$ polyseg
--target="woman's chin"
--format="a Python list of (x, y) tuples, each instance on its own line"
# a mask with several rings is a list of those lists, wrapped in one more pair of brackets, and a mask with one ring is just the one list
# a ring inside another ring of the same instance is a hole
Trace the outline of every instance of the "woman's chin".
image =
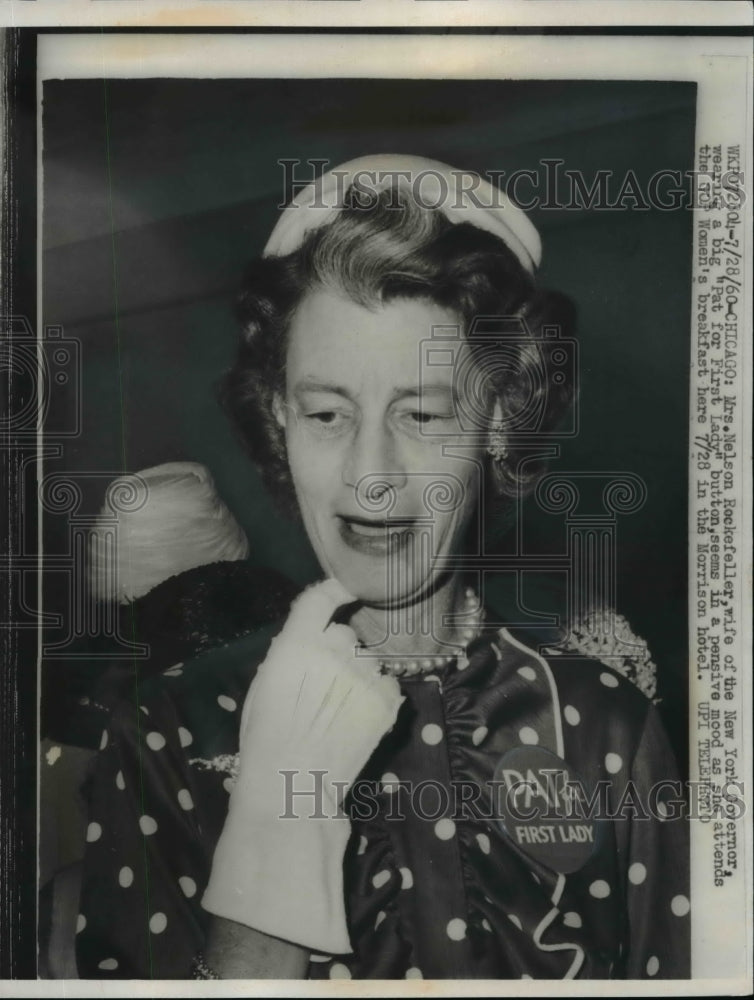
[(423, 580), (413, 589), (406, 586), (397, 587), (390, 585), (378, 572), (367, 576), (346, 571), (333, 573), (346, 590), (364, 605), (380, 609), (405, 606), (419, 601), (428, 595), (430, 587), (429, 581)]

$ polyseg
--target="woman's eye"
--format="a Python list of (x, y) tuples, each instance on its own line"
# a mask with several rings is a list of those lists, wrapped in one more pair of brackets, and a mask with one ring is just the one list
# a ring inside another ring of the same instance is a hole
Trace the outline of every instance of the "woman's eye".
[(406, 417), (413, 423), (420, 425), (428, 425), (434, 423), (448, 423), (454, 419), (453, 414), (440, 412), (435, 412), (423, 410), (412, 410), (407, 412)]
[(402, 409), (395, 414), (396, 426), (403, 434), (428, 444), (437, 443), (443, 439), (456, 433), (458, 429), (455, 414), (441, 408), (431, 409), (415, 407)]
[(335, 433), (344, 427), (347, 422), (347, 415), (336, 410), (323, 410), (305, 414), (305, 419), (309, 426), (315, 431), (319, 433)]

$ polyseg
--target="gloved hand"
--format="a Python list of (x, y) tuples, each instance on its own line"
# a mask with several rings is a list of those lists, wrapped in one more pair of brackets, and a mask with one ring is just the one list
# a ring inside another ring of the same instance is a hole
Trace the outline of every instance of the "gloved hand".
[[(355, 657), (356, 635), (348, 625), (329, 624), (336, 609), (354, 600), (335, 579), (309, 587), (294, 603), (282, 632), (276, 637), (249, 690), (242, 714), (239, 775), (231, 796), (228, 816), (215, 852), (210, 880), (201, 904), (207, 911), (277, 937), (333, 955), (351, 952), (344, 906), (343, 860), (351, 825), (337, 807), (383, 736), (394, 725), (402, 698), (396, 679), (379, 673), (373, 659)], [(286, 802), (286, 780), (289, 788), (311, 790), (319, 782), (319, 796), (295, 795)], [(315, 771), (325, 772), (320, 780), (309, 774)], [(286, 779), (282, 771), (297, 772)]]

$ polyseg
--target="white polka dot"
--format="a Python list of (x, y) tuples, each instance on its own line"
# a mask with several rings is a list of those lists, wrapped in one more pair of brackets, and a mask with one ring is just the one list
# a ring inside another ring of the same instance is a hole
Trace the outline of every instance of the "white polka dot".
[(454, 941), (460, 941), (466, 936), (466, 922), (460, 918), (453, 918), (448, 923), (446, 929), (447, 936)]
[(100, 743), (100, 750), (104, 750), (108, 745), (109, 735), (107, 729), (103, 730), (103, 731)]
[(123, 774), (121, 770), (119, 770), (116, 775), (115, 782), (117, 788), (121, 791), (125, 789), (125, 782)]
[(414, 883), (412, 871), (406, 867), (401, 867), (400, 871), (402, 882), (402, 889), (408, 889), (412, 888)]
[(76, 934), (81, 933), (86, 927), (87, 923), (86, 919), (84, 915), (79, 913), (77, 917), (76, 924)]
[(646, 969), (647, 975), (651, 977), (655, 976), (659, 970), (659, 959), (655, 956), (651, 956), (647, 962)]
[(611, 774), (616, 774), (621, 770), (623, 763), (621, 756), (615, 753), (608, 753), (605, 757), (605, 761), (604, 761), (606, 770)]
[(509, 914), (508, 918), (512, 924), (522, 931), (522, 924), (520, 919), (517, 915), (513, 914)]
[(631, 883), (635, 885), (640, 885), (645, 881), (647, 874), (647, 870), (643, 863), (637, 862), (629, 866), (628, 874), (628, 878)]
[(176, 676), (180, 676), (183, 672), (183, 663), (178, 663), (164, 671), (165, 675), (173, 677)]
[(95, 842), (102, 836), (102, 826), (97, 822), (90, 822), (87, 828), (86, 837), (86, 841), (90, 843)]
[(223, 779), (222, 785), (225, 791), (229, 794), (231, 793), (234, 787), (235, 781), (232, 777), (227, 777)]
[(674, 915), (678, 917), (686, 916), (690, 909), (690, 904), (688, 898), (684, 895), (676, 895), (671, 902), (671, 910)]
[(366, 836), (360, 835), (359, 843), (357, 851), (357, 855), (362, 855), (365, 853), (368, 843)]
[(385, 911), (380, 911), (377, 915), (375, 920), (374, 929), (376, 930), (382, 922), (385, 919), (386, 915)]
[(489, 854), (491, 849), (490, 840), (487, 834), (479, 833), (476, 837), (477, 842), (481, 850), (484, 854)]
[(149, 716), (149, 711), (144, 705), (140, 706), (140, 709), (145, 716)]
[(123, 888), (127, 888), (132, 885), (134, 878), (134, 872), (129, 866), (125, 866), (120, 869), (118, 878), (119, 885)]
[(188, 811), (194, 808), (194, 805), (192, 797), (188, 789), (182, 788), (177, 794), (178, 803), (184, 811)]
[(535, 671), (532, 667), (528, 666), (523, 666), (517, 670), (517, 673), (523, 678), (529, 681), (535, 681), (537, 676)]
[(600, 673), (600, 682), (605, 686), (610, 688), (614, 688), (618, 687), (619, 683), (618, 679), (612, 674), (606, 672)]
[(480, 726), (473, 731), (472, 736), (472, 743), (476, 746), (480, 745), (484, 741), (488, 734), (488, 728), (484, 726)]
[(372, 881), (372, 885), (377, 889), (381, 888), (384, 885), (390, 880), (390, 873), (387, 869), (383, 869), (373, 876)]
[(182, 876), (177, 880), (182, 891), (187, 898), (191, 898), (197, 893), (197, 886), (195, 882), (191, 877), (186, 876)]
[(229, 712), (234, 712), (237, 707), (236, 701), (232, 698), (226, 695), (218, 695), (217, 702), (220, 707)]
[(421, 732), (421, 736), (424, 743), (433, 746), (438, 744), (442, 741), (443, 735), (442, 729), (438, 724), (431, 723), (424, 726)]
[(440, 678), (436, 675), (432, 674), (428, 674), (424, 676), (424, 681), (427, 682), (436, 683), (441, 686), (441, 682)]
[(150, 919), (149, 924), (150, 931), (154, 934), (160, 934), (167, 928), (167, 918), (165, 914), (161, 912), (155, 912)]
[(310, 962), (327, 962), (332, 961), (332, 955), (316, 954), (312, 953), (310, 956)]
[(406, 970), (405, 976), (406, 979), (423, 979), (423, 975), (421, 971), (418, 967), (411, 967)]
[(351, 973), (347, 966), (341, 963), (334, 963), (329, 970), (329, 977), (332, 979), (351, 979)]
[(181, 747), (184, 748), (188, 747), (193, 741), (193, 736), (187, 729), (183, 727), (179, 727), (178, 730), (179, 739)]
[(492, 933), (492, 928), (487, 918), (483, 918), (482, 921), (482, 927), (487, 931), (491, 933)]
[(434, 831), (437, 837), (443, 841), (451, 839), (455, 834), (455, 824), (452, 819), (446, 818), (441, 819), (435, 824)]
[(469, 665), (469, 659), (464, 655), (460, 655), (457, 660), (456, 665), (456, 669), (459, 671), (463, 671), (467, 669)]
[(383, 791), (387, 793), (394, 793), (400, 791), (400, 781), (397, 775), (391, 772), (387, 772), (381, 776), (381, 783)]
[(166, 742), (164, 737), (160, 733), (153, 731), (147, 734), (146, 740), (148, 747), (154, 751), (158, 751), (165, 747)]
[(668, 819), (669, 813), (668, 807), (666, 803), (658, 799), (657, 806), (657, 811), (658, 817), (660, 821), (664, 821)]
[(523, 980), (531, 980), (533, 976), (529, 975), (531, 974), (523, 973), (520, 978)]
[(589, 887), (589, 894), (595, 898), (600, 899), (607, 898), (611, 892), (609, 884), (603, 880), (595, 880)]
[(98, 963), (98, 968), (103, 971), (115, 971), (118, 967), (118, 961), (114, 958), (106, 958)]
[(572, 726), (575, 726), (579, 724), (581, 719), (580, 714), (576, 708), (571, 705), (567, 705), (564, 709), (564, 717), (567, 723)]
[(582, 920), (579, 914), (574, 911), (567, 911), (563, 917), (563, 922), (565, 926), (572, 928), (581, 928), (582, 924)]
[(139, 826), (143, 834), (147, 836), (155, 833), (158, 828), (156, 821), (151, 817), (147, 815), (142, 815), (139, 820)]
[(539, 743), (539, 737), (536, 731), (530, 727), (523, 727), (519, 732), (518, 736), (521, 743), (531, 745)]

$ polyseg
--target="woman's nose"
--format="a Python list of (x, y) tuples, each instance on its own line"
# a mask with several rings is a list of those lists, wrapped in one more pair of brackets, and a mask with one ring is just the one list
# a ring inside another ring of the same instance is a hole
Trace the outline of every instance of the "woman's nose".
[(343, 480), (345, 484), (356, 489), (359, 495), (368, 498), (381, 491), (402, 489), (407, 480), (406, 473), (389, 429), (380, 424), (371, 425), (363, 422), (353, 437), (343, 467)]

